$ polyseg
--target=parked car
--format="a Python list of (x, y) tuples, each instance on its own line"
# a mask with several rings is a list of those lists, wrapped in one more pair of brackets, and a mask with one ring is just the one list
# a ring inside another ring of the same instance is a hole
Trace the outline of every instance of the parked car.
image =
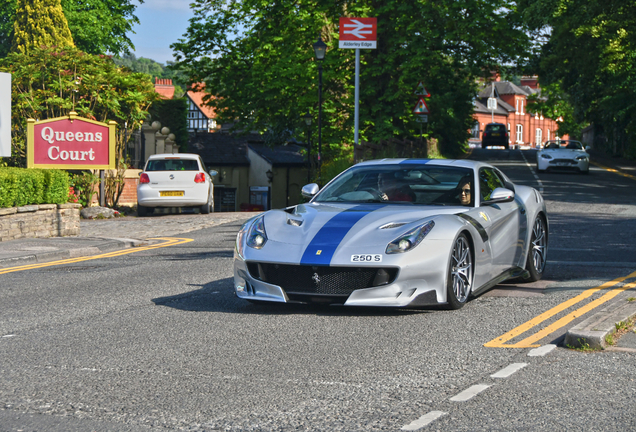
[(213, 188), (212, 177), (216, 174), (215, 170), (208, 172), (200, 156), (195, 154), (179, 153), (175, 154), (158, 154), (150, 156), (140, 177), (137, 189), (137, 210), (138, 216), (147, 216), (153, 212), (155, 207), (197, 207), (203, 215), (213, 211), (214, 204), (213, 199)]
[(482, 162), (463, 160), (384, 159), (359, 163), (340, 174), (319, 191), (316, 183), (302, 187), (302, 194), (312, 199), (307, 203), (284, 209), (268, 211), (247, 221), (238, 232), (234, 257), (234, 286), (237, 297), (253, 302), (308, 303), (342, 304), (346, 306), (423, 307), (440, 305), (452, 309), (461, 308), (469, 299), (510, 278), (522, 278), (528, 281), (541, 279), (545, 267), (548, 242), (548, 216), (542, 195), (534, 188), (514, 184), (498, 169)]
[(590, 157), (585, 148), (579, 141), (571, 140), (551, 140), (545, 142), (542, 149), (537, 152), (537, 172), (543, 172), (554, 169), (563, 170), (572, 170), (587, 174), (589, 173), (589, 165)]
[(489, 146), (502, 146), (508, 149), (509, 147), (509, 135), (507, 130), (506, 125), (499, 123), (489, 123), (485, 125), (482, 137), (482, 148), (485, 148)]

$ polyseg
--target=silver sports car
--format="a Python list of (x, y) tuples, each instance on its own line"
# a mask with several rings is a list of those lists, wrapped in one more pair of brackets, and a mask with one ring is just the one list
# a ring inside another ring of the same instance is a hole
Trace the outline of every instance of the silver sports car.
[(341, 173), (320, 191), (316, 184), (306, 185), (301, 191), (311, 201), (289, 208), (269, 211), (251, 219), (243, 225), (237, 236), (234, 258), (234, 281), (236, 296), (256, 302), (314, 303), (343, 304), (347, 306), (426, 307), (439, 305), (453, 309), (461, 308), (470, 298), (512, 277), (534, 282), (542, 277), (545, 265), (548, 241), (548, 220), (545, 203), (540, 193), (531, 187), (515, 185), (498, 169), (485, 163), (463, 160), (386, 159), (359, 163)]

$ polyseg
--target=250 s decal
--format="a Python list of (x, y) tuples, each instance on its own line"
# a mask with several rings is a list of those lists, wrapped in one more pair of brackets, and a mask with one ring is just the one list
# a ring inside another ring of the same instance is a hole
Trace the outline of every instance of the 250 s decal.
[(351, 256), (351, 262), (381, 262), (382, 260), (382, 254), (355, 254)]

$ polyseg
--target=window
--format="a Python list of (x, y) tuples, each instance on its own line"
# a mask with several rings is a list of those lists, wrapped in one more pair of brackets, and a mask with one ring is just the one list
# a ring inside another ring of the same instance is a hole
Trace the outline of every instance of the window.
[(550, 139), (550, 129), (547, 129), (547, 135), (546, 140), (549, 141)]
[(479, 122), (475, 122), (471, 130), (471, 134), (473, 138), (479, 139), (480, 127), (480, 126)]
[(536, 146), (540, 146), (540, 145), (542, 141), (542, 129), (538, 128), (537, 127), (535, 134), (535, 142)]
[(521, 106), (520, 114), (523, 115), (524, 115), (524, 100), (522, 100), (524, 99), (520, 100), (520, 108)]
[(519, 143), (523, 143), (523, 125), (519, 124), (517, 124), (516, 129), (516, 142)]
[(482, 202), (489, 200), (492, 193), (495, 189), (500, 187), (504, 188), (505, 186), (502, 180), (493, 169), (489, 168), (481, 168), (479, 175), (480, 196)]

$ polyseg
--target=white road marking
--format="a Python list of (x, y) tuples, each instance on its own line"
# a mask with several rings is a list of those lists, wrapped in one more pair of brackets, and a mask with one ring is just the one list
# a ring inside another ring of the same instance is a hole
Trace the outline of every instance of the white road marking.
[(543, 184), (538, 175), (528, 161), (523, 151), (521, 151), (521, 154), (525, 162), (525, 163), (532, 173), (539, 186), (538, 189), (541, 194), (545, 193), (544, 192)]
[(531, 357), (540, 356), (544, 356), (556, 348), (556, 345), (552, 344), (549, 344), (533, 349), (529, 351), (527, 355)]
[(15, 334), (10, 334), (2, 336), (2, 338), (6, 338), (15, 337)]
[(514, 363), (512, 364), (511, 364), (505, 368), (491, 375), (491, 378), (507, 378), (519, 370), (527, 366), (527, 363)]
[(401, 430), (414, 431), (422, 428), (434, 421), (442, 416), (447, 414), (446, 412), (438, 411), (432, 411), (425, 415), (414, 421), (408, 425), (402, 427)]
[(483, 391), (490, 387), (490, 385), (480, 384), (478, 385), (474, 385), (460, 393), (449, 399), (452, 401), (461, 402), (466, 401), (472, 398)]

